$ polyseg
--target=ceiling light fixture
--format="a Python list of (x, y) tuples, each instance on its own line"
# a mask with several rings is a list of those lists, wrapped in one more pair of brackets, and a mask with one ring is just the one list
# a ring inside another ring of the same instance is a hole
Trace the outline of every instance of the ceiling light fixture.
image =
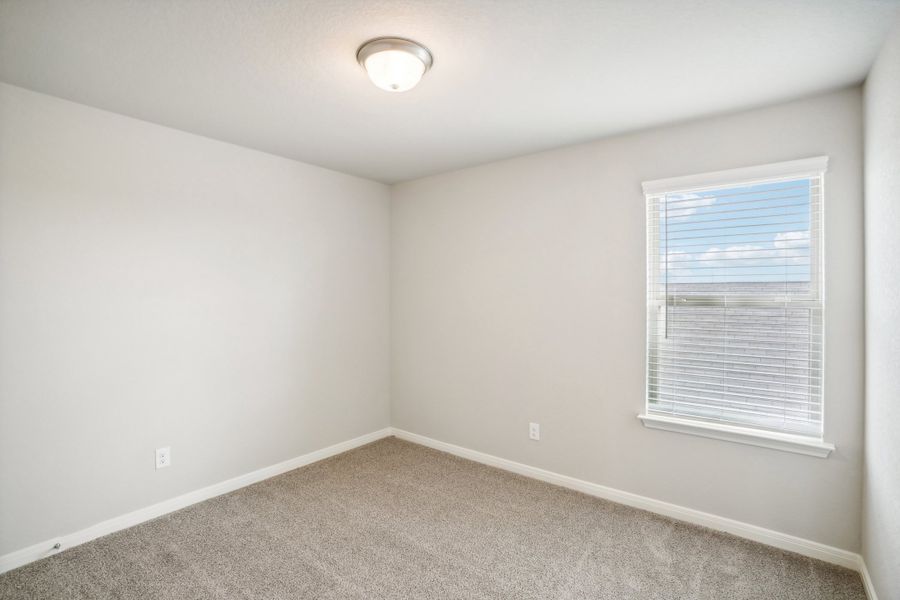
[(404, 92), (416, 86), (423, 75), (433, 64), (432, 54), (423, 46), (410, 40), (399, 38), (384, 37), (371, 40), (363, 44), (357, 52), (357, 60), (366, 70), (372, 82), (379, 88), (392, 92)]

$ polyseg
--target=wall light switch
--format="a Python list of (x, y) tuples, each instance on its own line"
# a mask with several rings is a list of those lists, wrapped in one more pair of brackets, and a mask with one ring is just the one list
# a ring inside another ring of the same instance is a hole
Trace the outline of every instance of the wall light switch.
[(537, 423), (529, 423), (529, 438), (533, 440), (540, 440), (540, 425)]
[(171, 456), (170, 447), (164, 447), (156, 449), (156, 469), (159, 469), (170, 466), (171, 460)]

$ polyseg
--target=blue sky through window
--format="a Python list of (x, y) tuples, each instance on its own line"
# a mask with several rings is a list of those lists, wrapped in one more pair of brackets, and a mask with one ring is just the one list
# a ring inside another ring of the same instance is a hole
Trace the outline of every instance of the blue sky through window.
[(669, 195), (660, 204), (660, 248), (661, 269), (667, 277), (669, 285), (756, 282), (810, 282), (810, 219), (811, 179), (800, 179)]

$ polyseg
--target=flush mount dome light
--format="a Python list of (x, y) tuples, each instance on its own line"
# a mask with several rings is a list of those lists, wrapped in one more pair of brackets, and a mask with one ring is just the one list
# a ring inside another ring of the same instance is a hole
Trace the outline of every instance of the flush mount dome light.
[(366, 70), (372, 82), (379, 88), (392, 92), (402, 92), (413, 88), (433, 63), (432, 55), (424, 46), (407, 39), (386, 37), (371, 40), (362, 45), (357, 52), (357, 60)]

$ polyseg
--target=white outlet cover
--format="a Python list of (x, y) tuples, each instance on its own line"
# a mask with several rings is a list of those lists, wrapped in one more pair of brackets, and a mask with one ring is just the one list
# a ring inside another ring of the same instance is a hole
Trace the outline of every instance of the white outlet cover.
[(540, 425), (537, 423), (529, 423), (529, 438), (533, 440), (540, 440)]
[(164, 468), (170, 466), (171, 462), (171, 454), (170, 447), (165, 447), (161, 448), (157, 448), (155, 453), (156, 461), (156, 469)]

